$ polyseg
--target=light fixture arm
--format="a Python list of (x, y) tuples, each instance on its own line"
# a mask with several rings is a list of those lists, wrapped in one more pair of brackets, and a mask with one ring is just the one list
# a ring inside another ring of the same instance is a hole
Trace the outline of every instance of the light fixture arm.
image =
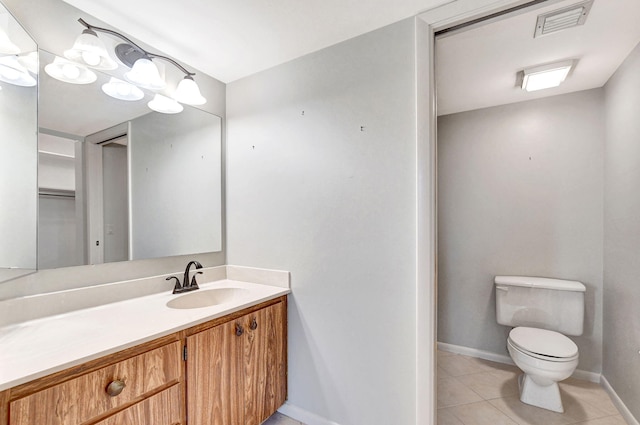
[(162, 59), (172, 64), (185, 74), (190, 77), (196, 75), (195, 73), (189, 71), (177, 62), (171, 58), (165, 56), (150, 52), (142, 48), (136, 43), (127, 37), (115, 31), (105, 28), (98, 27), (93, 25), (89, 24), (80, 17), (77, 21), (88, 29), (93, 31), (106, 33), (114, 36), (123, 40), (134, 47), (142, 52), (149, 58), (157, 58)]

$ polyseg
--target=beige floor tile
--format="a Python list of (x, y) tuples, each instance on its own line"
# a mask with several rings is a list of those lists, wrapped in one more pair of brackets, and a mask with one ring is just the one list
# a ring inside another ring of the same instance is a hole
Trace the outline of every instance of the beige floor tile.
[(437, 383), (437, 407), (440, 408), (482, 401), (481, 397), (470, 389), (461, 383), (454, 377), (447, 378), (439, 379)]
[(569, 379), (560, 383), (561, 394), (562, 400), (573, 398), (580, 401), (583, 405), (588, 405), (597, 409), (606, 415), (619, 415), (618, 410), (612, 402), (608, 394), (599, 384), (575, 379)]
[(576, 425), (627, 425), (627, 423), (622, 416), (618, 415), (613, 415), (615, 416), (610, 416), (602, 418), (590, 420), (582, 422), (577, 423)]
[(437, 425), (464, 425), (453, 413), (451, 410), (452, 408), (437, 409)]
[(446, 351), (441, 350), (437, 350), (437, 356), (438, 360), (443, 357), (455, 355), (457, 354)]
[(477, 403), (467, 404), (450, 408), (451, 413), (465, 425), (517, 425), (514, 421), (487, 402), (483, 401)]
[[(499, 368), (501, 364), (487, 360), (483, 359), (465, 356), (462, 356), (474, 365), (480, 370), (487, 371), (493, 371)], [(504, 365), (505, 367), (510, 368), (514, 368), (515, 366), (508, 365)]]
[(519, 395), (517, 379), (517, 374), (512, 372), (496, 371), (490, 372), (482, 372), (474, 374), (459, 376), (458, 381), (465, 385), (486, 400), (497, 398), (513, 396)]
[(448, 373), (453, 376), (459, 376), (467, 374), (483, 372), (489, 370), (487, 366), (463, 355), (456, 355), (452, 356), (448, 356), (442, 357), (437, 364)]
[[(589, 401), (584, 397), (577, 397), (564, 391), (561, 392), (561, 396), (566, 415), (578, 422), (610, 416), (611, 416), (611, 406), (613, 406), (614, 412), (616, 415), (618, 413), (613, 405), (610, 406), (606, 403), (610, 403), (610, 399), (603, 400), (599, 396), (596, 404)], [(597, 406), (605, 406), (604, 410)]]
[(437, 375), (438, 379), (451, 377), (453, 375), (451, 375), (445, 370), (441, 367), (439, 365), (437, 368)]
[(576, 421), (566, 415), (529, 405), (521, 402), (518, 396), (489, 400), (491, 404), (520, 425), (561, 425), (575, 422)]

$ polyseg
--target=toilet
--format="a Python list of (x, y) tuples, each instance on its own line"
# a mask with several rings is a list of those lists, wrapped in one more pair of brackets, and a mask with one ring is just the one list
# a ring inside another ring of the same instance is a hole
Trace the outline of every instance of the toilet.
[(578, 364), (579, 355), (577, 345), (565, 335), (576, 336), (583, 334), (585, 285), (576, 281), (536, 277), (516, 276), (496, 276), (494, 280), (496, 292), (496, 316), (498, 324), (513, 327), (507, 340), (508, 351), (516, 366), (524, 372), (519, 378), (520, 400), (524, 403), (557, 412), (564, 413), (558, 383), (572, 375)]

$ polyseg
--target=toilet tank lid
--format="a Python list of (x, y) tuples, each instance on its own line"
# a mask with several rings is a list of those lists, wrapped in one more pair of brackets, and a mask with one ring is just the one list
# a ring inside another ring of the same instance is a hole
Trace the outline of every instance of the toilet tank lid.
[(585, 292), (587, 288), (580, 282), (576, 281), (538, 277), (518, 276), (496, 276), (494, 280), (496, 285), (531, 287), (543, 289), (562, 290), (566, 291)]

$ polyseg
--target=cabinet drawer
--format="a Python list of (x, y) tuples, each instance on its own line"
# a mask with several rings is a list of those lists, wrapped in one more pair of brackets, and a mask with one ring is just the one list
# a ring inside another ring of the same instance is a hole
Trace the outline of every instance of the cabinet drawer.
[(106, 419), (95, 424), (96, 425), (180, 425), (183, 425), (181, 407), (182, 401), (180, 388), (179, 384), (174, 386), (155, 395), (120, 412)]
[[(11, 402), (9, 411), (10, 425), (73, 425), (85, 422), (136, 401), (145, 395), (176, 383), (180, 380), (182, 365), (182, 343), (177, 341), (173, 343), (78, 377)], [(115, 396), (107, 395), (106, 387), (115, 380), (122, 380), (126, 384), (121, 393)]]

